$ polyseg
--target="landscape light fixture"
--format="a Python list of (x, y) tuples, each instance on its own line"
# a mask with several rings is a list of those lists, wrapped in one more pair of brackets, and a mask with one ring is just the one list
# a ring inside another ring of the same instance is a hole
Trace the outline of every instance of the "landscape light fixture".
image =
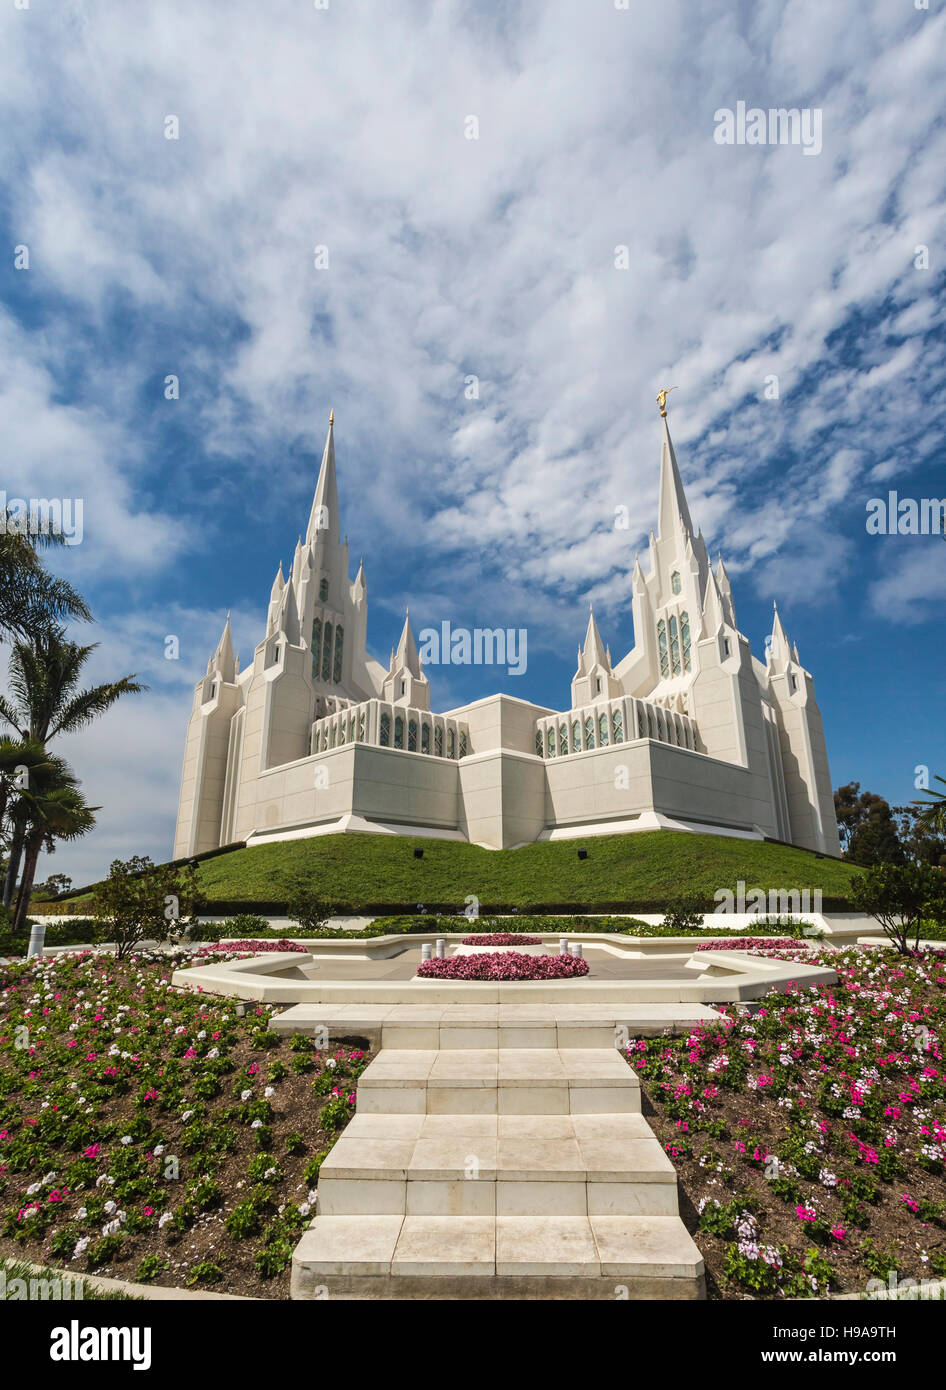
[(414, 848), (413, 853), (413, 857), (416, 859), (422, 859), (424, 855), (424, 850), (421, 848)]
[(583, 860), (587, 859), (588, 855), (588, 851), (585, 849), (578, 849), (577, 856), (579, 860)]

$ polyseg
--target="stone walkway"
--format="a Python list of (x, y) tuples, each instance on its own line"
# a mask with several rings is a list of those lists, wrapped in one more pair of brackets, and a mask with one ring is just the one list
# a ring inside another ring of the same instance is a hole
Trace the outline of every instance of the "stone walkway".
[[(675, 1171), (642, 1114), (638, 1079), (615, 1046), (615, 1025), (624, 1026), (614, 1015), (588, 1019), (588, 1006), (459, 1005), (388, 1007), (376, 1023), (382, 1048), (359, 1080), (355, 1116), (321, 1167), (316, 1218), (294, 1252), (292, 1297), (475, 1299), (526, 1298), (691, 1299), (704, 1297), (703, 1260), (679, 1217)], [(321, 1021), (335, 1034), (355, 1034), (363, 1007), (348, 1005), (341, 1011), (302, 1005), (273, 1021), (280, 1031), (291, 1031), (285, 1020), (305, 1006), (308, 1032)], [(669, 1020), (651, 1018), (649, 1032), (666, 1031)], [(676, 1008), (683, 1015), (713, 1012), (693, 1005)]]

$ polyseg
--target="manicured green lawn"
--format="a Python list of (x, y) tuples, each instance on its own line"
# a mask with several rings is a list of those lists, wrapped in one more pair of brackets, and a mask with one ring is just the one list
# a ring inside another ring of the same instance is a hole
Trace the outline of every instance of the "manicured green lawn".
[[(710, 835), (661, 831), (588, 839), (586, 860), (577, 859), (580, 842), (544, 842), (509, 851), (491, 851), (461, 842), (380, 835), (337, 835), (273, 843), (235, 852), (202, 862), (199, 873), (203, 890), (209, 900), (278, 902), (284, 900), (294, 880), (305, 875), (318, 895), (355, 910), (386, 904), (413, 910), (418, 904), (462, 907), (468, 896), (475, 895), (483, 905), (530, 907), (552, 904), (583, 906), (618, 902), (642, 910), (662, 910), (668, 899), (686, 890), (702, 893), (711, 905), (717, 889), (735, 890), (739, 879), (750, 889), (821, 889), (826, 897), (844, 897), (854, 870), (851, 866), (782, 845)], [(414, 859), (414, 847), (423, 848), (423, 859)]]

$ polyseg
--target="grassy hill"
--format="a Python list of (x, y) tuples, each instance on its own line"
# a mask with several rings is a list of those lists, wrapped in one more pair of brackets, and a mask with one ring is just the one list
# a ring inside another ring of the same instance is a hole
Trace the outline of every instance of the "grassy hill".
[[(234, 851), (200, 862), (199, 875), (203, 891), (211, 904), (282, 904), (300, 876), (307, 879), (318, 896), (352, 911), (425, 907), (458, 910), (474, 894), (484, 908), (566, 906), (662, 911), (668, 900), (687, 890), (701, 893), (710, 907), (717, 889), (736, 890), (739, 879), (751, 890), (821, 889), (826, 900), (844, 900), (854, 867), (785, 845), (684, 832), (656, 831), (572, 841), (542, 842), (509, 851), (488, 850), (462, 842), (369, 834), (336, 835), (273, 843)], [(577, 848), (587, 849), (587, 859), (578, 860)], [(414, 847), (423, 849), (423, 858), (414, 859)]]

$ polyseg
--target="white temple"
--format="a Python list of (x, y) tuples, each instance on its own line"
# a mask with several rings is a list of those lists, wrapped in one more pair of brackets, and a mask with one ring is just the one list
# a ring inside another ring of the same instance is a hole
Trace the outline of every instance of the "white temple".
[(238, 670), (228, 623), (195, 693), (187, 734), (174, 855), (181, 858), (235, 843), (361, 831), (464, 839), (491, 848), (513, 847), (536, 840), (670, 828), (777, 839), (836, 856), (840, 851), (824, 735), (811, 677), (788, 640), (777, 611), (763, 663), (737, 626), (730, 582), (721, 557), (714, 571), (700, 532), (695, 535), (669, 433), (663, 395), (658, 533), (650, 537), (650, 572), (635, 564), (632, 581), (635, 646), (615, 665), (590, 615), (566, 711), (496, 693), (441, 714), (430, 711), (430, 692), (408, 618), (387, 669), (366, 653), (367, 589), (363, 565), (350, 581), (348, 547), (339, 530), (333, 418), (330, 424), (306, 535), (298, 542), (287, 578), (280, 567), (271, 591), (266, 632), (246, 670)]

